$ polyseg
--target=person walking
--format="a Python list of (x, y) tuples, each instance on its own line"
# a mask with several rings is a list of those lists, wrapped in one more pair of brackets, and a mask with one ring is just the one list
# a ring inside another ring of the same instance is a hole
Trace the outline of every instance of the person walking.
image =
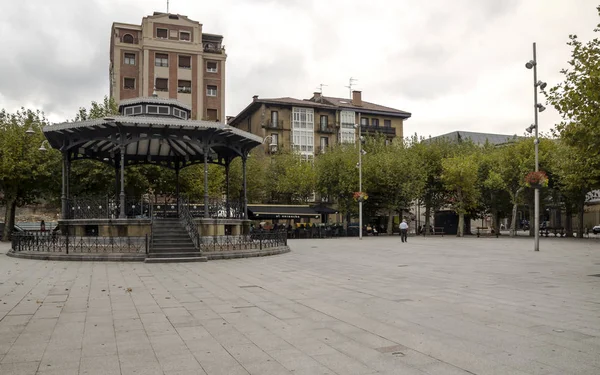
[(401, 240), (403, 243), (408, 241), (407, 240), (408, 224), (407, 225), (406, 219), (403, 219), (399, 226), (400, 230)]

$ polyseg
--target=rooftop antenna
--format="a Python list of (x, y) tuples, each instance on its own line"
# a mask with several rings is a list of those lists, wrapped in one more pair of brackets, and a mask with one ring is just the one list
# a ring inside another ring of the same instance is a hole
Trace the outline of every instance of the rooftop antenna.
[(167, 13), (169, 13), (169, 0), (167, 0)]
[(320, 101), (322, 104), (323, 100), (323, 87), (325, 86), (329, 86), (325, 84), (320, 83), (318, 88), (320, 93)]
[(351, 100), (352, 98), (352, 87), (354, 86), (354, 82), (358, 81), (359, 80), (351, 77), (350, 77), (349, 81), (349, 85), (344, 87), (350, 88), (349, 89), (349, 96)]

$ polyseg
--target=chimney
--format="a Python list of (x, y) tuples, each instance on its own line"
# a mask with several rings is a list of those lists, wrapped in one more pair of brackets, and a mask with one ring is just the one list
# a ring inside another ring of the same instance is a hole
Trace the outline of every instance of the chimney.
[(314, 92), (313, 94), (313, 98), (315, 102), (322, 102), (322, 100), (321, 93), (319, 92)]
[(259, 96), (258, 95), (254, 95), (253, 97), (253, 101), (254, 101), (258, 100)]
[(362, 106), (362, 102), (361, 91), (354, 90), (353, 92), (352, 90), (352, 105), (357, 106)]

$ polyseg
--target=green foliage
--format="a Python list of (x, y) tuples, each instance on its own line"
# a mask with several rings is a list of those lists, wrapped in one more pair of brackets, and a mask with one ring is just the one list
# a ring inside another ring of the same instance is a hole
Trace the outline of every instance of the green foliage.
[[(572, 151), (579, 154), (578, 160), (589, 159), (584, 163), (592, 173), (586, 174), (587, 181), (592, 186), (596, 187), (600, 186), (600, 112), (599, 108), (600, 98), (600, 38), (595, 38), (585, 44), (578, 39), (577, 35), (570, 35), (568, 45), (572, 47), (571, 58), (568, 62), (569, 68), (562, 70), (564, 81), (549, 89), (546, 93), (548, 102), (556, 108), (562, 117), (562, 122), (556, 125), (556, 131), (567, 145), (572, 147)], [(594, 29), (596, 33), (600, 32), (600, 24)], [(600, 6), (596, 8), (600, 15)]]
[(102, 118), (113, 115), (119, 115), (118, 106), (115, 100), (107, 96), (106, 95), (101, 103), (94, 101), (93, 100), (89, 109), (83, 108), (85, 107), (80, 107), (78, 112), (75, 117), (74, 121), (81, 121), (85, 120)]
[(356, 145), (348, 144), (341, 144), (341, 145), (330, 147), (325, 153), (318, 156), (315, 161), (316, 175), (316, 187), (317, 191), (320, 195), (338, 203), (338, 211), (346, 215), (356, 212), (357, 206), (353, 199), (353, 193), (358, 191), (359, 182), (358, 169), (356, 166), (358, 161), (358, 150)]
[(288, 151), (281, 151), (273, 155), (265, 176), (269, 182), (267, 189), (270, 194), (272, 201), (285, 204), (304, 203), (308, 202), (312, 196), (315, 188), (316, 173), (312, 161), (303, 160), (301, 156), (297, 153)]

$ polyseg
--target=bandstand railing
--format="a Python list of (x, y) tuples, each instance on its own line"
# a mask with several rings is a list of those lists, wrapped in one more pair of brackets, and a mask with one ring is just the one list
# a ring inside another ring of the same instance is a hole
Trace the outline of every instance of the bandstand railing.
[(193, 216), (189, 209), (190, 207), (187, 197), (181, 195), (178, 201), (178, 206), (179, 218), (182, 226), (185, 228), (194, 244), (196, 249), (200, 249), (200, 237), (197, 225), (194, 221)]
[(282, 247), (287, 245), (287, 235), (285, 231), (277, 231), (275, 232), (259, 232), (248, 235), (238, 235), (212, 236), (200, 237), (200, 250), (203, 252), (217, 252), (228, 251), (251, 250), (262, 250), (270, 248)]
[(117, 237), (109, 236), (105, 237), (97, 236), (72, 236), (68, 234), (64, 235), (54, 232), (16, 232), (12, 234), (12, 252), (41, 252), (54, 253), (77, 254), (121, 253), (143, 253), (147, 252), (149, 245), (149, 239), (147, 235), (142, 237)]
[[(119, 218), (120, 210), (120, 202), (118, 198), (107, 196), (102, 197), (75, 197), (67, 200), (67, 216), (63, 219), (114, 219)], [(148, 199), (136, 197), (126, 197), (125, 204), (125, 213), (127, 218), (149, 218), (152, 214), (152, 205)]]

